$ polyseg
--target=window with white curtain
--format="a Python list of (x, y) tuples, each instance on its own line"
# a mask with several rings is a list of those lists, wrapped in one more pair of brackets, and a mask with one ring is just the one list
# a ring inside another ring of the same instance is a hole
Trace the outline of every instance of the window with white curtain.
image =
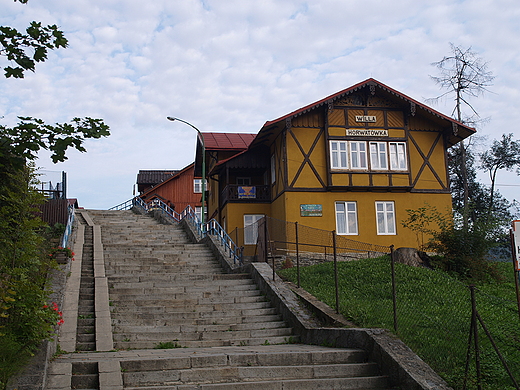
[(387, 142), (370, 142), (370, 156), (371, 168), (374, 170), (388, 170), (387, 157)]
[(390, 142), (389, 145), (390, 167), (391, 170), (407, 170), (407, 163), (405, 143), (403, 142)]
[(350, 155), (350, 165), (351, 169), (367, 169), (368, 165), (367, 158), (366, 142), (362, 141), (349, 141)]
[(348, 145), (347, 141), (330, 141), (331, 161), (331, 165), (332, 169), (348, 169), (348, 156), (347, 145)]
[(332, 170), (361, 170), (384, 171), (392, 170), (395, 171), (406, 171), (408, 168), (405, 142), (369, 141), (342, 141), (334, 140), (330, 142), (330, 162)]
[(347, 202), (339, 201), (335, 203), (336, 221), (336, 233), (340, 235), (358, 235), (357, 212), (357, 207), (356, 202)]
[(392, 201), (382, 201), (375, 203), (376, 209), (376, 213), (377, 231), (378, 235), (396, 235), (395, 211), (394, 202)]
[(244, 245), (254, 245), (257, 243), (258, 235), (258, 221), (264, 217), (263, 215), (244, 214)]

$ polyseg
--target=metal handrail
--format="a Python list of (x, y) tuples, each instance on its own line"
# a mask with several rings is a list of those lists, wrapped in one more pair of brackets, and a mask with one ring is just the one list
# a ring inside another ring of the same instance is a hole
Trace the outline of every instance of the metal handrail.
[(61, 247), (66, 248), (68, 243), (69, 238), (72, 231), (73, 224), (75, 216), (75, 209), (73, 205), (69, 205), (68, 208), (68, 213), (67, 224), (65, 230), (63, 234), (61, 243)]
[(212, 219), (207, 223), (208, 233), (216, 237), (220, 242), (220, 243), (225, 249), (229, 257), (233, 258), (233, 263), (236, 264), (238, 260), (239, 265), (243, 265), (242, 248), (237, 246), (231, 238), (216, 220)]
[(109, 210), (128, 210), (132, 208), (134, 206), (136, 197), (126, 201), (118, 205), (109, 208)]
[(214, 236), (224, 248), (227, 255), (233, 259), (233, 264), (243, 264), (242, 252), (242, 248), (237, 246), (235, 243), (215, 219), (203, 224), (191, 206), (189, 204), (180, 214), (172, 208), (157, 198), (152, 203), (146, 203), (141, 197), (136, 197), (111, 208), (108, 210), (127, 210), (135, 206), (142, 208), (146, 212), (148, 212), (159, 209), (161, 210), (174, 221), (178, 223), (185, 219), (189, 223), (196, 229), (199, 237), (203, 238), (208, 234)]

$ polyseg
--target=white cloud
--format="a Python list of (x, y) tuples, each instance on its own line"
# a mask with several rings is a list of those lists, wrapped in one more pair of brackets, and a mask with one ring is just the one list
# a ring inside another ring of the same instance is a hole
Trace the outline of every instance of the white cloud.
[[(399, 0), (395, 2), (326, 0), (315, 2), (300, 0), (275, 1), (165, 0), (144, 3), (136, 0), (107, 0), (102, 2), (58, 0), (31, 1), (26, 5), (3, 0), (0, 24), (23, 28), (32, 20), (40, 20), (45, 24), (59, 24), (69, 40), (69, 47), (50, 53), (49, 59), (23, 80), (0, 80), (0, 115), (4, 115), (3, 124), (16, 123), (16, 115), (39, 116), (50, 122), (67, 121), (76, 115), (103, 118), (112, 127), (110, 138), (86, 142), (88, 154), (71, 152), (67, 162), (53, 166), (46, 157), (38, 162), (49, 169), (63, 169), (69, 171), (69, 195), (78, 197), (82, 206), (106, 208), (131, 197), (137, 171), (146, 168), (181, 168), (190, 163), (194, 156), (195, 133), (189, 127), (166, 121), (165, 116), (174, 115), (189, 121), (204, 131), (256, 132), (264, 123), (365, 79), (372, 77), (418, 100), (436, 96), (441, 92), (428, 76), (436, 71), (430, 64), (449, 53), (449, 42), (467, 47), (472, 46), (489, 64), (496, 77), (492, 92), (473, 102), (483, 117), (491, 116), (491, 122), (479, 130), (492, 138), (513, 130), (519, 139), (520, 112), (515, 108), (519, 98), (520, 34), (520, 5), (516, 0), (426, 1)], [(453, 102), (445, 101), (434, 108), (449, 114)]]

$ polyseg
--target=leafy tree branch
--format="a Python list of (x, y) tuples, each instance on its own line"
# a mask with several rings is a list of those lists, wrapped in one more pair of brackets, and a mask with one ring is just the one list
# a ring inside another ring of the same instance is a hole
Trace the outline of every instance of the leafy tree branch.
[(68, 41), (64, 36), (62, 31), (55, 25), (42, 26), (41, 22), (33, 21), (26, 29), (25, 33), (20, 32), (16, 29), (8, 26), (0, 26), (0, 56), (3, 56), (14, 65), (4, 67), (5, 77), (24, 78), (24, 71), (34, 71), (36, 63), (45, 61), (49, 50), (67, 47)]
[(84, 140), (88, 138), (98, 139), (109, 135), (109, 127), (101, 119), (83, 118), (73, 118), (70, 123), (57, 123), (54, 125), (45, 124), (43, 120), (30, 117), (19, 117), (20, 121), (18, 125), (12, 128), (6, 127), (0, 125), (0, 140), (9, 143), (12, 154), (30, 160), (35, 160), (39, 150), (44, 149), (52, 152), (51, 158), (54, 163), (61, 162), (66, 160), (65, 152), (69, 147), (73, 147), (79, 151), (84, 152), (87, 150), (83, 147)]

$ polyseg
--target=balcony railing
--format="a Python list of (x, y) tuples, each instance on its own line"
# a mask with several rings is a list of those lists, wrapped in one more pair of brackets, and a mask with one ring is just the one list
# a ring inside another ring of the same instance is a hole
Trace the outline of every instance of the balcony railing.
[(232, 184), (226, 186), (222, 192), (221, 197), (221, 201), (222, 205), (228, 202), (267, 202), (271, 200), (270, 193), (270, 186), (266, 185), (242, 186), (244, 185), (230, 185)]

